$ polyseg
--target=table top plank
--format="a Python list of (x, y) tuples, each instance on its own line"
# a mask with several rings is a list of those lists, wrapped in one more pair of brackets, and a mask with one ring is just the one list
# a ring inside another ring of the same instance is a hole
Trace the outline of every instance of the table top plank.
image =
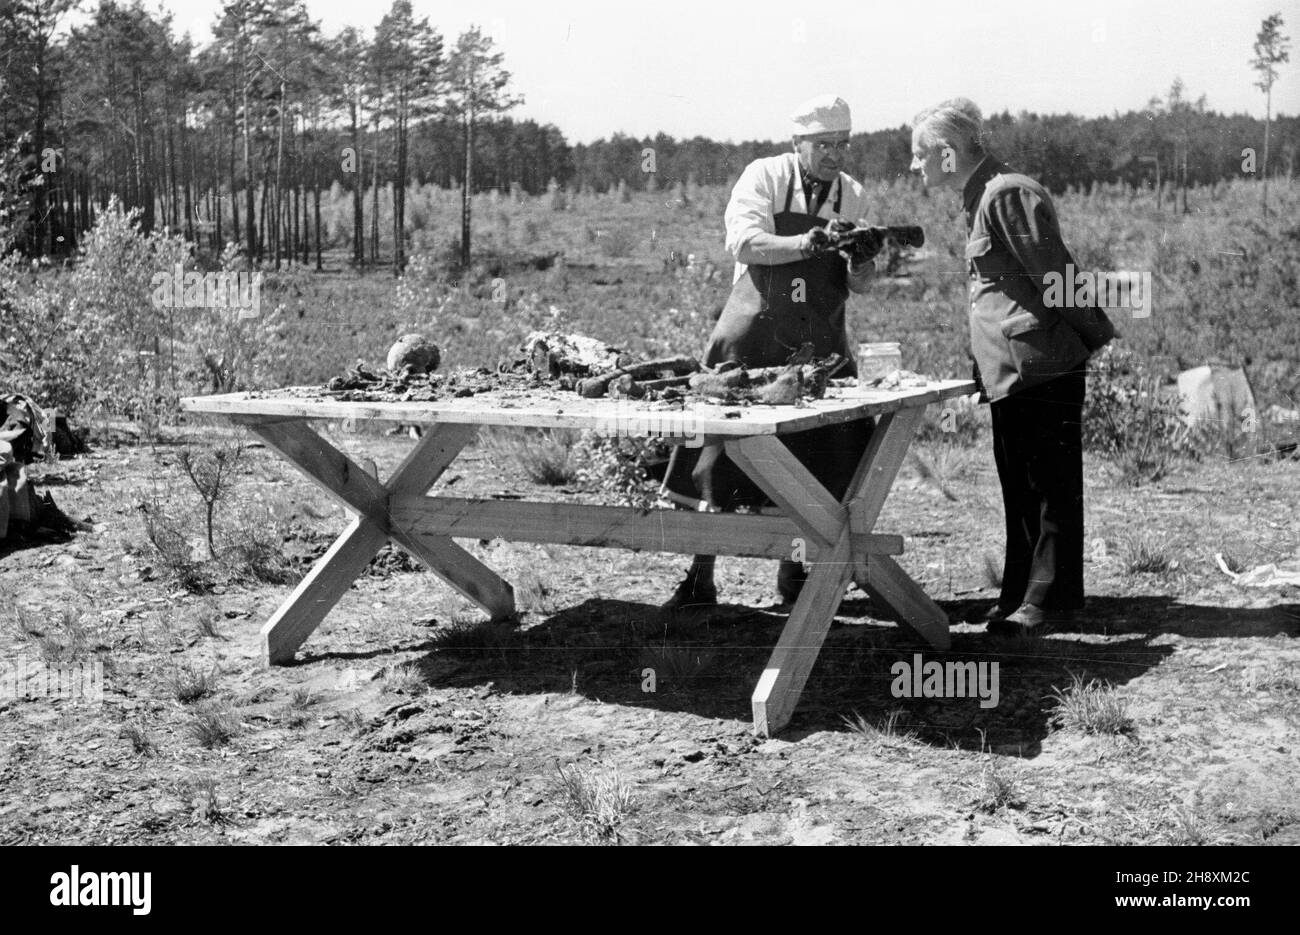
[(293, 388), (182, 398), (179, 405), (183, 411), (231, 416), (396, 422), (412, 424), (453, 423), (507, 427), (588, 429), (607, 434), (640, 437), (746, 436), (788, 433), (863, 418), (973, 393), (976, 385), (968, 380), (945, 380), (894, 390), (848, 387), (831, 387), (825, 399), (808, 401), (802, 406), (730, 405), (692, 401), (675, 405), (630, 400), (586, 399), (574, 394), (541, 387), (534, 391), (491, 391), (468, 397), (423, 401), (381, 402), (339, 400), (319, 388)]

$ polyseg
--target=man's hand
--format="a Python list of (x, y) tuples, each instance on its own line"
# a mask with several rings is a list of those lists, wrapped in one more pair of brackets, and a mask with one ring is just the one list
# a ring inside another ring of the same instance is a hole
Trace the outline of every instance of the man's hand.
[(833, 244), (847, 263), (847, 280), (850, 291), (860, 294), (867, 291), (876, 274), (873, 258), (880, 250), (883, 240), (872, 250), (870, 242), (865, 247), (853, 238), (849, 237), (850, 233), (868, 227), (866, 220), (859, 220), (856, 225), (846, 220), (838, 220), (832, 223), (832, 240), (840, 243)]
[(884, 232), (881, 228), (863, 227), (856, 230), (851, 238), (844, 238), (844, 245), (837, 248), (839, 252), (851, 266), (860, 266), (873, 260), (881, 251), (885, 242)]
[(831, 236), (823, 227), (814, 227), (801, 236), (799, 243), (800, 254), (805, 258), (820, 256), (831, 248)]

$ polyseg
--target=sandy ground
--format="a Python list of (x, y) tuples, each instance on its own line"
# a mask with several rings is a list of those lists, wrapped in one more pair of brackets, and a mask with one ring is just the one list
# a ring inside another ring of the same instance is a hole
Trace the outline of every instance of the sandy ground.
[[(718, 572), (724, 605), (707, 613), (669, 615), (659, 609), (686, 565), (680, 556), (492, 542), (467, 544), (516, 586), (520, 625), (481, 625), (484, 615), (398, 554), (389, 555), (351, 589), (289, 667), (261, 668), (257, 631), (292, 586), (227, 582), (208, 595), (179, 589), (146, 545), (138, 505), (150, 497), (190, 498), (178, 469), (178, 446), (99, 448), (89, 456), (43, 468), (42, 488), (96, 528), (67, 544), (24, 549), (0, 558), (0, 650), (8, 660), (77, 654), (104, 664), (103, 704), (34, 698), (0, 700), (0, 843), (544, 843), (889, 844), (1300, 843), (1300, 610), (1296, 587), (1240, 588), (1216, 566), (1216, 552), (1246, 568), (1296, 554), (1300, 463), (1218, 462), (1188, 467), (1160, 484), (1135, 490), (1119, 484), (1100, 463), (1089, 460), (1088, 612), (1067, 631), (1040, 638), (998, 639), (962, 619), (994, 596), (984, 564), (1000, 555), (1000, 500), (988, 445), (967, 449), (921, 446), (951, 495), (905, 467), (878, 527), (907, 537), (902, 563), (956, 620), (950, 654), (929, 653), (851, 588), (790, 727), (773, 740), (751, 735), (749, 696), (789, 609), (775, 603), (775, 562), (722, 559)], [(231, 504), (264, 506), (299, 530), (285, 548), (303, 568), (344, 524), (343, 512), (262, 447), (243, 462)], [(999, 662), (1000, 701), (893, 697), (890, 667), (920, 651), (925, 659)], [(537, 487), (481, 447), (470, 448), (445, 476), (458, 495), (503, 493), (582, 498), (581, 491)], [(1069, 696), (1073, 676), (1111, 686), (1101, 694), (1130, 720), (1096, 733), (1060, 722), (1057, 693)], [(330, 437), (389, 470), (410, 440), (345, 434), (335, 425)], [(177, 700), (178, 671), (211, 675), (206, 697)], [(226, 719), (230, 740), (205, 747), (194, 730), (200, 720)], [(1161, 570), (1138, 571), (1143, 547)]]

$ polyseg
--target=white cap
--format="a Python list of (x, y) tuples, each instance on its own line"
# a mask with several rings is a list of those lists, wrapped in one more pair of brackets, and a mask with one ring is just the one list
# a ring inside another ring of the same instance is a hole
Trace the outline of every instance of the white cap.
[(799, 136), (833, 132), (848, 132), (851, 128), (850, 108), (842, 98), (832, 94), (826, 94), (811, 99), (801, 104), (792, 115), (793, 126), (792, 135)]

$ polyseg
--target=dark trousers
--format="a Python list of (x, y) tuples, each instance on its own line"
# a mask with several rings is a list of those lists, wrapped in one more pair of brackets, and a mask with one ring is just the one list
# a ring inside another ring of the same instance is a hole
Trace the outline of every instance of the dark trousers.
[(1012, 611), (1025, 601), (1052, 610), (1081, 609), (1084, 601), (1083, 574), (1084, 525), (1081, 428), (1085, 381), (1082, 365), (1074, 371), (991, 404), (994, 453), (1003, 495), (1006, 530), (1006, 552), (999, 606)]
[[(672, 492), (706, 500), (716, 509), (730, 511), (741, 505), (759, 509), (771, 502), (757, 485), (726, 456), (721, 445), (710, 445), (695, 449), (680, 447), (675, 449), (667, 470), (666, 485)], [(873, 433), (874, 419), (862, 419), (779, 436), (796, 457), (827, 489), (837, 499), (842, 499)]]

